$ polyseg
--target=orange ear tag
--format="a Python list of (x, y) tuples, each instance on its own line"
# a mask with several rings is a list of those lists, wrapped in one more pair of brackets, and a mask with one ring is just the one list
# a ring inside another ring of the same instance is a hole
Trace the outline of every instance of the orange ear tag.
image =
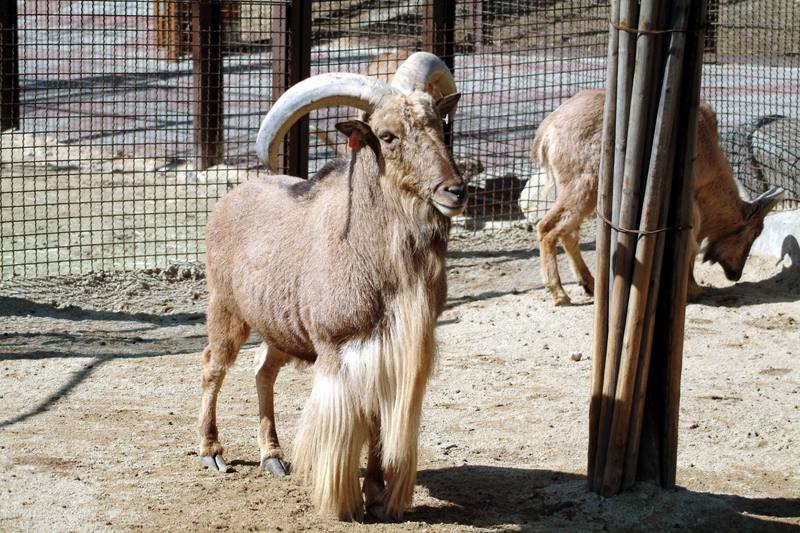
[(360, 131), (354, 130), (348, 138), (348, 147), (353, 150), (360, 149)]

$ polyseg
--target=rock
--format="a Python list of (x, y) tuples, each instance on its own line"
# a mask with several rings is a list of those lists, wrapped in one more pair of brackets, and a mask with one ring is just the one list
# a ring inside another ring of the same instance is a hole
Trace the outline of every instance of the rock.
[(556, 199), (556, 189), (554, 185), (548, 189), (546, 179), (545, 171), (539, 170), (540, 171), (532, 174), (523, 187), (519, 196), (519, 207), (526, 219), (534, 225), (546, 212)]
[(757, 194), (767, 189), (769, 185), (778, 185), (784, 187), (787, 191), (787, 197), (796, 199), (800, 193), (800, 120), (786, 117), (768, 117), (773, 119), (755, 131), (752, 136), (752, 147), (753, 159), (760, 172), (763, 183), (759, 189), (750, 193)]
[(576, 362), (581, 360), (582, 358), (582, 353), (579, 351), (573, 351), (568, 355), (570, 355), (570, 359)]
[(482, 186), (474, 185), (468, 185), (469, 199), (466, 213), (468, 217), (489, 220), (515, 220), (524, 216), (519, 207), (519, 198), (527, 181), (519, 179), (513, 175), (509, 174), (504, 176), (495, 178), (484, 178)]

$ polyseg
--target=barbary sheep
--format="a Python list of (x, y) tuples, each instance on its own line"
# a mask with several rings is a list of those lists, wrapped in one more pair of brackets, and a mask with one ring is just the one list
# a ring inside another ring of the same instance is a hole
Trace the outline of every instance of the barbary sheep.
[[(578, 242), (581, 222), (595, 211), (600, 163), (604, 100), (604, 89), (581, 91), (565, 102), (543, 120), (533, 140), (531, 156), (545, 171), (549, 187), (554, 181), (557, 188), (557, 197), (554, 205), (537, 224), (543, 281), (556, 305), (570, 304), (570, 299), (561, 284), (556, 259), (556, 243), (561, 240), (579, 284), (591, 295), (594, 289), (594, 280), (580, 253)], [(703, 260), (720, 263), (728, 280), (736, 281), (740, 278), (752, 243), (762, 231), (764, 217), (784, 196), (781, 187), (773, 187), (751, 202), (741, 199), (729, 165), (719, 144), (716, 116), (707, 104), (701, 103), (698, 116), (697, 155), (694, 165), (694, 184), (695, 218), (699, 217), (700, 225), (692, 231), (695, 249), (703, 239), (708, 239)], [(691, 274), (689, 288), (690, 297), (696, 297), (701, 291)]]
[[(410, 504), (415, 483), (421, 404), (436, 352), (435, 327), (446, 300), (445, 259), (451, 218), (464, 210), (467, 190), (443, 141), (442, 119), (451, 116), (459, 97), (446, 65), (430, 53), (414, 57), (416, 66), (390, 85), (366, 76), (354, 74), (320, 74), (297, 84), (280, 97), (262, 122), (256, 146), (258, 156), (274, 170), (281, 140), (294, 122), (311, 110), (334, 105), (351, 105), (367, 113), (366, 122), (353, 119), (336, 125), (347, 136), (351, 157), (330, 162), (310, 181), (279, 174), (243, 183), (224, 196), (216, 205), (207, 223), (208, 345), (203, 352), (202, 397), (198, 428), (201, 460), (210, 469), (227, 471), (216, 423), (216, 403), (222, 381), (252, 329), (262, 338), (256, 373), (260, 423), (258, 434), (262, 468), (278, 476), (286, 473), (274, 419), (273, 386), (280, 368), (291, 359), (314, 364), (314, 381), (294, 442), (292, 469), (311, 477), (313, 499), (320, 512), (334, 512), (341, 520), (362, 518), (365, 495), (367, 512), (381, 519), (399, 519)], [(368, 463), (362, 489), (358, 485), (360, 453), (367, 443)], [(433, 79), (446, 96), (437, 101), (421, 90)]]

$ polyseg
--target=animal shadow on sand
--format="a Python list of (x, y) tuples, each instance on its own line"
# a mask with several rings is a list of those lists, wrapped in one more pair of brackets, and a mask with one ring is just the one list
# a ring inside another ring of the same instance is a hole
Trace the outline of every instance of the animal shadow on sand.
[(205, 313), (196, 312), (188, 313), (159, 314), (138, 312), (133, 313), (98, 309), (89, 309), (71, 305), (60, 307), (19, 297), (0, 295), (0, 317), (9, 316), (26, 316), (77, 321), (91, 320), (106, 321), (124, 321), (148, 323), (157, 326), (169, 325), (171, 323), (199, 323), (205, 321)]
[(800, 498), (748, 498), (732, 495), (695, 492), (683, 489), (661, 490), (651, 484), (639, 483), (633, 490), (611, 498), (603, 498), (587, 490), (585, 476), (554, 471), (481, 465), (465, 465), (418, 472), (418, 483), (426, 488), (431, 496), (441, 501), (441, 505), (416, 506), (407, 519), (434, 524), (442, 524), (527, 531), (565, 531), (586, 529), (616, 531), (657, 531), (680, 528), (696, 531), (798, 531), (797, 526), (773, 521), (769, 518), (800, 517)]
[(791, 265), (783, 267), (781, 271), (770, 278), (754, 282), (744, 281), (725, 288), (704, 287), (701, 296), (697, 299), (696, 303), (729, 307), (739, 307), (764, 303), (772, 303), (791, 302), (800, 300), (800, 246), (796, 238), (788, 234), (783, 241), (780, 262), (789, 257)]
[[(57, 308), (51, 305), (11, 296), (0, 296), (0, 322), (4, 317), (27, 316), (31, 323), (26, 326), (26, 331), (14, 331), (7, 327), (0, 337), (0, 361), (29, 360), (51, 361), (55, 364), (64, 359), (76, 358), (82, 360), (79, 367), (71, 371), (59, 388), (19, 413), (3, 413), (0, 417), (0, 429), (19, 423), (48, 410), (56, 403), (71, 394), (104, 364), (117, 360), (148, 358), (201, 351), (206, 343), (206, 333), (187, 331), (177, 336), (171, 328), (178, 325), (187, 326), (201, 325), (205, 319), (205, 313), (178, 313), (170, 315), (134, 313), (89, 309), (72, 306)], [(51, 319), (66, 320), (78, 325), (52, 325)], [(251, 338), (245, 347), (256, 346), (256, 339)], [(93, 326), (84, 325), (88, 321), (95, 321)]]

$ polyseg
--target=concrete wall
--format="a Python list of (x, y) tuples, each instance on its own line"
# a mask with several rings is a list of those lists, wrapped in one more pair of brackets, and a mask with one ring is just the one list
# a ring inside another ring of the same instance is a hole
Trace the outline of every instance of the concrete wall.
[(781, 258), (788, 254), (795, 264), (800, 263), (800, 210), (794, 210), (774, 213), (767, 216), (765, 220), (763, 232), (752, 246), (751, 252)]

